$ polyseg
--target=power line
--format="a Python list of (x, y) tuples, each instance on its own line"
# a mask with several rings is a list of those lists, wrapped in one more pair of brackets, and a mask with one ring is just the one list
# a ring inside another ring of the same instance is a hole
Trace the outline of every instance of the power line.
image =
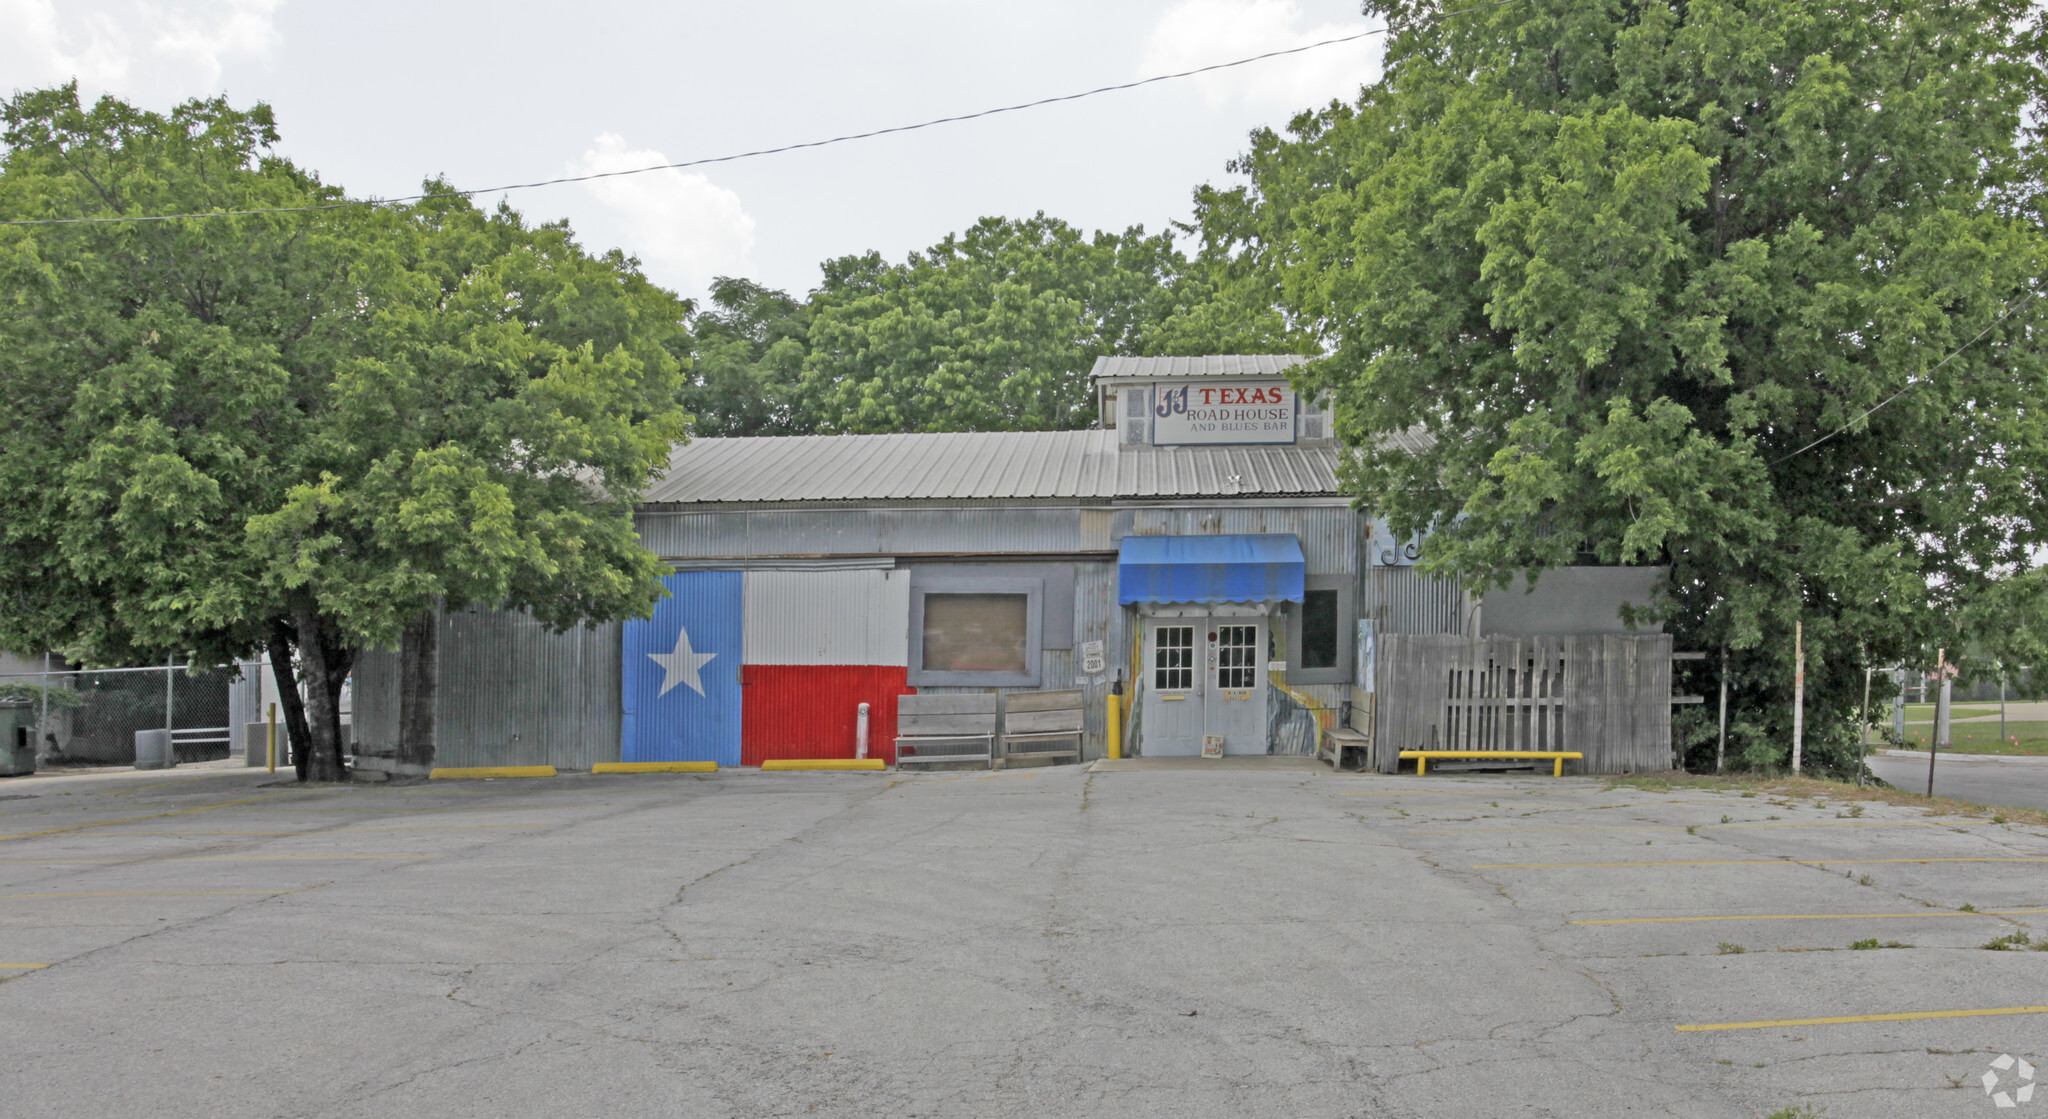
[(1806, 452), (1848, 431), (1852, 427), (1893, 402), (1913, 388), (1926, 383), (1944, 366), (1982, 339), (2020, 307), (2033, 298), (2036, 293), (2028, 292), (2023, 296), (2006, 304), (2004, 311), (1977, 334), (1951, 351), (1919, 378), (1910, 380), (1897, 391), (1834, 430), (1791, 452), (1769, 462), (1767, 466), (1774, 466)]
[[(713, 157), (615, 171), (601, 172), (484, 188), (447, 192), (463, 197), (575, 183), (660, 171), (685, 169), (821, 147), (974, 120), (1143, 87), (1386, 34), (1391, 29), (1386, 26), (1230, 61), (1082, 91), (905, 125)], [(50, 225), (140, 222), (319, 211), (420, 201), (430, 195), (416, 194), (384, 199), (346, 200), (325, 204), (159, 215), (3, 220), (0, 225)], [(1446, 17), (1503, 6), (1518, 0), (1493, 0), (1444, 13)]]

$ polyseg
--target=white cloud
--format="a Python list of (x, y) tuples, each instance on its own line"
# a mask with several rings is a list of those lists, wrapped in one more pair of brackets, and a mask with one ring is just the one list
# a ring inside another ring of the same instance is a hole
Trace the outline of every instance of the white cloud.
[[(1364, 22), (1323, 24), (1304, 28), (1304, 15), (1296, 0), (1181, 0), (1165, 12), (1149, 37), (1140, 70), (1145, 75), (1176, 72), (1361, 32), (1373, 26)], [(1195, 77), (1212, 106), (1235, 100), (1294, 108), (1319, 107), (1333, 98), (1351, 100), (1362, 86), (1379, 77), (1382, 38), (1375, 36)]]
[[(670, 169), (596, 180), (584, 184), (592, 196), (619, 215), (626, 232), (624, 247), (644, 262), (651, 277), (686, 294), (703, 289), (714, 276), (744, 274), (755, 238), (755, 219), (746, 213), (736, 192), (714, 185), (704, 174)], [(669, 162), (668, 157), (655, 150), (628, 150), (622, 137), (606, 132), (595, 139), (595, 148), (586, 151), (580, 164), (572, 165), (571, 174), (588, 174), (652, 166)]]
[(139, 101), (166, 100), (218, 93), (224, 64), (243, 58), (266, 60), (280, 39), (273, 17), (281, 0), (194, 0), (188, 3), (66, 1), (60, 10), (55, 0), (0, 0), (0, 80), (15, 90), (79, 81), (86, 98), (104, 91)]

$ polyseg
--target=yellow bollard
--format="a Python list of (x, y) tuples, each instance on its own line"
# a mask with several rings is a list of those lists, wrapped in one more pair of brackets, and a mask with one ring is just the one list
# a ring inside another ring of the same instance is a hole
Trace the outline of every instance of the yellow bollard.
[(276, 722), (277, 706), (274, 702), (269, 705), (268, 732), (268, 771), (274, 775), (276, 768)]
[(1119, 759), (1121, 755), (1121, 744), (1120, 695), (1112, 693), (1107, 696), (1107, 718), (1106, 725), (1107, 757), (1112, 760)]

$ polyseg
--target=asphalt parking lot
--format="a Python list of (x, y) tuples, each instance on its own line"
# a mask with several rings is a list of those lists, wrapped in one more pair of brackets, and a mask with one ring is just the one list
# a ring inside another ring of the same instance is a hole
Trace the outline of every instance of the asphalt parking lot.
[(0, 784), (0, 855), (0, 1112), (6, 1115), (409, 1116), (1758, 1116), (1805, 1105), (1832, 1117), (2002, 1115), (1980, 1079), (2002, 1053), (2048, 1063), (2048, 954), (1983, 949), (1997, 938), (2048, 933), (2048, 833), (1902, 808), (1678, 790), (1652, 793), (1577, 778), (1331, 775), (1325, 769), (1181, 767), (1087, 772), (1073, 767), (990, 774), (825, 773), (614, 776), (303, 790), (242, 773)]

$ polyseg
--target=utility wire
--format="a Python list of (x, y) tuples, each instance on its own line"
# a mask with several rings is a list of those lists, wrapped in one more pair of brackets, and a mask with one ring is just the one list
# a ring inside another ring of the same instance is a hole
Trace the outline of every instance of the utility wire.
[(1834, 430), (1791, 452), (1770, 461), (1767, 465), (1774, 466), (1806, 452), (1848, 431), (1854, 426), (1902, 396), (1913, 388), (1926, 383), (1944, 366), (1984, 338), (1996, 327), (2037, 294), (2030, 292), (2006, 305), (2004, 311), (1977, 334), (1951, 351), (1919, 378), (1911, 378), (1900, 389)]
[[(601, 172), (484, 188), (446, 192), (465, 197), (718, 164), (914, 131), (1073, 101), (1232, 68), (1385, 34), (1391, 29), (1386, 26), (1235, 60), (1083, 91), (904, 125), (713, 157), (615, 171)], [(384, 199), (347, 200), (324, 204), (160, 215), (4, 220), (0, 226), (141, 222), (318, 211), (419, 201), (430, 195), (416, 194)], [(1519, 0), (1492, 0), (1443, 13), (1444, 18), (1499, 7)]]

